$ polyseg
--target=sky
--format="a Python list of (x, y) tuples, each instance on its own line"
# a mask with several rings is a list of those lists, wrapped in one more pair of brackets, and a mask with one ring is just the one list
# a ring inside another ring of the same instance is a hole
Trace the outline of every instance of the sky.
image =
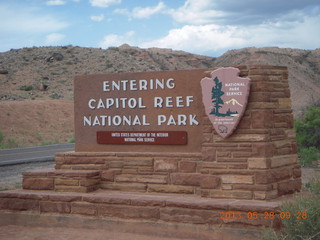
[(163, 48), (169, 48), (207, 56), (218, 57), (228, 50), (249, 47), (271, 47), (313, 49), (320, 48), (320, 0), (0, 0), (0, 52), (27, 47), (54, 46), (64, 46), (68, 45), (99, 48), (117, 47), (125, 43), (142, 48), (158, 47)]

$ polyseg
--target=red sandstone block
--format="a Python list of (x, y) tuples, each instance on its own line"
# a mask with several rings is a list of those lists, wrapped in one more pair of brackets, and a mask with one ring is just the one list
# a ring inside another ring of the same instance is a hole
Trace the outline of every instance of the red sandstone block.
[(249, 175), (222, 175), (221, 177), (222, 183), (227, 184), (252, 184), (254, 183), (253, 176)]
[(0, 198), (0, 209), (5, 210), (25, 211), (38, 211), (39, 209), (39, 201), (35, 200), (23, 199), (2, 198)]
[(149, 206), (147, 207), (155, 206), (159, 206), (164, 207), (165, 205), (165, 201), (166, 197), (158, 199), (157, 199), (155, 195), (155, 197), (151, 196), (151, 197), (146, 196), (142, 196), (140, 197), (136, 197), (132, 199), (131, 200), (131, 205), (136, 206)]
[(251, 116), (252, 128), (269, 128), (273, 126), (273, 111), (271, 110), (257, 110), (251, 112)]
[(155, 184), (148, 184), (147, 189), (148, 192), (168, 193), (188, 194), (194, 194), (194, 187), (190, 186), (183, 186), (173, 185)]
[(214, 176), (202, 176), (200, 186), (202, 187), (200, 188), (207, 189), (214, 189), (219, 187), (221, 183), (221, 181), (220, 177)]
[(197, 224), (204, 224), (208, 223), (213, 224), (221, 223), (221, 221), (219, 218), (219, 211), (213, 211), (215, 210), (210, 211), (202, 210), (189, 209), (171, 208), (162, 208), (164, 209), (160, 209), (160, 220), (168, 222), (190, 223)]
[(202, 153), (203, 161), (206, 161), (211, 162), (215, 161), (216, 157), (216, 152), (215, 148), (211, 147), (208, 148), (204, 147), (202, 149)]
[(249, 117), (243, 117), (240, 122), (238, 128), (239, 129), (250, 129), (251, 127), (251, 118)]
[(104, 158), (90, 157), (74, 157), (66, 156), (64, 159), (63, 163), (66, 164), (103, 164), (106, 162), (102, 159)]
[(271, 190), (269, 191), (255, 191), (254, 194), (254, 199), (257, 200), (267, 200), (274, 199), (279, 197), (278, 195), (278, 191), (276, 190)]
[(253, 143), (252, 146), (252, 157), (264, 157), (266, 158), (274, 156), (275, 152), (275, 147), (272, 143), (268, 143), (264, 142), (265, 143)]
[(145, 192), (147, 188), (147, 184), (145, 183), (124, 183), (106, 182), (101, 182), (100, 187), (102, 189), (114, 190), (127, 191), (132, 191)]
[(196, 172), (197, 164), (196, 162), (185, 161), (181, 161), (179, 165), (180, 172), (187, 173), (192, 173)]
[(289, 165), (293, 164), (298, 162), (298, 156), (296, 154), (292, 154), (290, 155), (283, 155), (275, 156), (271, 158), (271, 168), (274, 168)]
[(295, 180), (291, 180), (278, 183), (278, 192), (279, 196), (287, 194), (289, 194), (300, 191), (301, 189), (301, 179), (293, 179)]
[(130, 205), (131, 201), (132, 200), (127, 198), (129, 197), (125, 196), (118, 196), (110, 195), (96, 195), (92, 196), (88, 195), (90, 196), (83, 196), (83, 201), (85, 201), (91, 203), (100, 203), (117, 204), (126, 205)]
[(99, 185), (100, 181), (100, 179), (84, 179), (79, 181), (79, 185), (82, 186), (86, 187), (95, 186)]
[(258, 184), (268, 184), (273, 182), (272, 176), (271, 175), (269, 171), (264, 171), (264, 170), (262, 171), (256, 171), (255, 173), (254, 180), (255, 178), (255, 183)]
[(71, 213), (74, 214), (87, 215), (92, 216), (96, 216), (97, 214), (97, 206), (95, 204), (83, 203), (71, 203)]
[(41, 214), (43, 212), (62, 213), (70, 213), (71, 209), (71, 204), (68, 202), (40, 202), (40, 210)]
[(249, 101), (252, 102), (269, 102), (270, 100), (270, 93), (268, 92), (252, 92), (250, 96), (249, 97)]
[(102, 205), (97, 205), (98, 211), (98, 215), (101, 217), (111, 217), (135, 219), (148, 219), (157, 220), (160, 218), (159, 207), (145, 207), (129, 206), (125, 206), (101, 204)]
[(92, 186), (87, 187), (81, 186), (72, 186), (60, 185), (56, 185), (54, 190), (60, 192), (73, 192), (84, 193), (91, 192), (97, 189), (98, 188), (94, 186), (90, 187)]
[(231, 169), (247, 169), (248, 168), (248, 164), (228, 164), (228, 168)]
[(183, 185), (200, 186), (202, 178), (202, 174), (192, 173), (173, 173), (169, 175), (172, 177), (171, 178), (171, 182), (172, 184)]
[(121, 174), (123, 175), (118, 175), (115, 177), (115, 181), (118, 182), (128, 182), (147, 183), (167, 183), (167, 178), (169, 178), (165, 175), (141, 175), (143, 176), (135, 175), (131, 175), (125, 174), (127, 175)]
[(211, 124), (209, 125), (203, 125), (203, 133), (212, 133), (213, 132), (213, 128)]
[(233, 184), (232, 187), (232, 189), (237, 190), (242, 190), (259, 191), (268, 191), (272, 190), (273, 187), (272, 184), (264, 184), (256, 185), (258, 184), (253, 185), (245, 184)]
[(81, 201), (82, 199), (82, 194), (76, 193), (53, 193), (48, 195), (48, 199), (51, 201), (66, 202)]
[(213, 137), (212, 132), (208, 133), (203, 133), (202, 136), (202, 143), (211, 143), (213, 141)]
[(154, 170), (157, 171), (166, 171), (164, 172), (173, 171), (177, 171), (178, 165), (178, 159), (172, 159), (168, 158), (164, 159), (159, 159), (155, 158), (154, 163)]
[(296, 178), (300, 178), (302, 173), (301, 170), (301, 166), (300, 165), (296, 165), (293, 169), (293, 177)]
[(23, 189), (36, 190), (53, 190), (54, 188), (54, 179), (51, 177), (25, 177), (24, 176), (22, 185)]
[(238, 190), (209, 190), (209, 197), (216, 198), (240, 199), (252, 199), (253, 195), (252, 196), (252, 191)]
[(104, 181), (114, 181), (114, 179), (115, 175), (121, 173), (121, 172), (120, 168), (119, 170), (110, 170), (102, 171), (101, 174), (101, 180)]
[(192, 197), (178, 196), (176, 197), (170, 197), (172, 198), (166, 200), (166, 206), (169, 207), (186, 208), (195, 209), (216, 210), (228, 210), (229, 208), (229, 203), (233, 202), (235, 200), (228, 200), (222, 199), (224, 200), (218, 199), (206, 199), (199, 197)]
[(55, 178), (54, 183), (56, 185), (60, 185), (75, 186), (79, 186), (79, 181), (78, 179), (62, 178)]
[(123, 159), (124, 166), (152, 166), (153, 164), (153, 158), (147, 157), (127, 157)]
[(88, 170), (57, 170), (52, 174), (55, 176), (73, 177), (86, 177), (84, 178), (96, 177), (100, 176), (100, 171), (95, 171), (97, 170), (92, 171)]
[(24, 176), (42, 177), (47, 177), (49, 173), (56, 171), (53, 169), (42, 169), (40, 170), (35, 170), (24, 172), (21, 174)]

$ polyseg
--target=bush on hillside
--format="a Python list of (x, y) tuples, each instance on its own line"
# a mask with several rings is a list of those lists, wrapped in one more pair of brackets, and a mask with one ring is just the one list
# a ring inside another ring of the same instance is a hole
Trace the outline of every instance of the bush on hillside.
[(304, 165), (310, 163), (315, 160), (320, 160), (320, 151), (319, 153), (320, 147), (320, 107), (309, 107), (305, 115), (303, 120), (295, 119), (295, 128), (297, 136), (298, 152), (302, 164)]

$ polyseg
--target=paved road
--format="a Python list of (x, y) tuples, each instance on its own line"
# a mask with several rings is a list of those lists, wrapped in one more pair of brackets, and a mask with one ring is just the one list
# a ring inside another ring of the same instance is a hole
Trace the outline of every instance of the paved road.
[(17, 164), (34, 162), (53, 161), (55, 153), (60, 152), (74, 151), (74, 145), (75, 144), (72, 143), (68, 144), (59, 144), (42, 146), (32, 147), (21, 148), (11, 149), (0, 150), (0, 166), (12, 165)]

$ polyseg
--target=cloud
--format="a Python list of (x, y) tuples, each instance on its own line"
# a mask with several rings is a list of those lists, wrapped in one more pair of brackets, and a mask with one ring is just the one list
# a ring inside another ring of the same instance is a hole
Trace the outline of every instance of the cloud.
[(2, 5), (0, 8), (0, 15), (2, 19), (0, 22), (0, 27), (3, 34), (20, 34), (25, 33), (32, 34), (41, 33), (56, 32), (69, 26), (69, 23), (59, 20), (59, 19), (48, 14), (44, 14), (40, 12), (36, 9), (29, 7), (20, 8), (16, 7), (9, 7)]
[(179, 29), (173, 29), (169, 31), (168, 35), (163, 38), (149, 42), (144, 43), (140, 46), (145, 47), (149, 47), (172, 48), (178, 50), (182, 50), (190, 52), (198, 53), (213, 52), (232, 47), (236, 46), (240, 46), (244, 43), (244, 39), (238, 36), (236, 27), (226, 27), (213, 24), (206, 25), (202, 25), (198, 26), (194, 25), (186, 25)]
[(65, 1), (61, 0), (49, 0), (51, 1), (48, 1), (47, 0), (46, 5), (52, 6), (63, 5), (65, 4)]
[(91, 0), (89, 1), (92, 6), (97, 7), (105, 8), (110, 6), (111, 5), (120, 4), (121, 2), (121, 0)]
[(129, 19), (135, 18), (138, 19), (146, 19), (155, 14), (162, 12), (165, 8), (166, 7), (164, 3), (163, 2), (159, 2), (158, 5), (151, 7), (135, 7), (131, 12), (127, 9), (117, 9), (113, 12), (115, 13), (125, 15), (129, 17)]
[(240, 26), (230, 26), (212, 24), (196, 25), (186, 25), (180, 28), (170, 30), (168, 34), (162, 38), (140, 44), (141, 47), (150, 47), (171, 48), (177, 50), (182, 50), (195, 53), (216, 56), (230, 49), (234, 49), (252, 46), (258, 47), (273, 46), (292, 48), (313, 49), (319, 47), (320, 31), (319, 27), (320, 23), (320, 15), (314, 16), (304, 16), (295, 21), (291, 20), (282, 20), (287, 18), (285, 15), (281, 21), (268, 22), (256, 25), (246, 26), (238, 25)]
[(114, 46), (119, 46), (125, 43), (127, 43), (131, 45), (133, 45), (134, 40), (133, 39), (135, 33), (133, 32), (135, 31), (130, 31), (122, 35), (112, 34), (106, 35), (103, 39), (99, 44), (99, 47), (104, 48), (106, 48)]
[(196, 24), (201, 24), (212, 23), (215, 19), (220, 18), (225, 16), (225, 13), (214, 8), (214, 1), (206, 0), (189, 0), (185, 1), (184, 5), (177, 9), (171, 9), (169, 12), (175, 21), (183, 23)]
[(100, 22), (104, 20), (105, 16), (102, 14), (98, 16), (92, 16), (89, 18), (93, 21)]
[(214, 0), (186, 0), (183, 6), (176, 9), (171, 9), (169, 12), (174, 20), (181, 23), (192, 24), (216, 24), (239, 25), (253, 25), (260, 24), (266, 21), (272, 20), (276, 18), (280, 18), (284, 15), (286, 15), (294, 11), (306, 9), (318, 4), (318, 0), (303, 0), (305, 1), (297, 0), (260, 0), (258, 4), (256, 0), (230, 0), (226, 1)]
[(65, 38), (65, 35), (58, 33), (53, 33), (46, 36), (46, 38), (45, 43), (49, 45), (57, 44), (58, 43)]

